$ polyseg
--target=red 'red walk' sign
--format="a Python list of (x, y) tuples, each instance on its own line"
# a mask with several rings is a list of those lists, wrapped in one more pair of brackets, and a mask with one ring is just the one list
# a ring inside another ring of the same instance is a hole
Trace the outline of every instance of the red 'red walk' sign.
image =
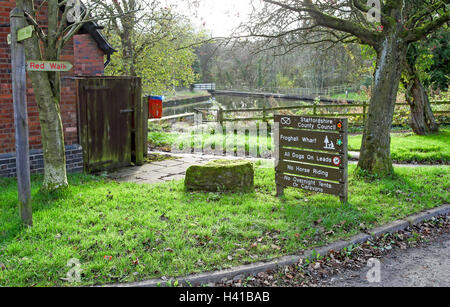
[(27, 64), (27, 71), (33, 71), (37, 72), (42, 71), (52, 71), (54, 72), (69, 71), (71, 70), (73, 66), (71, 63), (64, 61), (28, 61)]

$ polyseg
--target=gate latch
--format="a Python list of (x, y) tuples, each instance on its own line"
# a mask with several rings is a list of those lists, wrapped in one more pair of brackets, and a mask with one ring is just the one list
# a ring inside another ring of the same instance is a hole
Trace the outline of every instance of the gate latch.
[(131, 113), (135, 111), (132, 109), (123, 109), (119, 111), (121, 112), (119, 113)]

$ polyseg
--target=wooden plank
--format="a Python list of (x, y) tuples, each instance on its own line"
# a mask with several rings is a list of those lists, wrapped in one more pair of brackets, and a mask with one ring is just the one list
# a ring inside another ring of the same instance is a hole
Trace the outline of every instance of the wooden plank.
[(325, 167), (308, 164), (285, 161), (279, 161), (275, 171), (282, 173), (288, 173), (296, 175), (304, 176), (322, 179), (334, 181), (343, 181), (344, 169)]
[(323, 193), (337, 196), (341, 196), (343, 192), (343, 184), (336, 183), (319, 180), (297, 176), (287, 174), (277, 173), (276, 176), (276, 184), (280, 186), (287, 187), (292, 187), (301, 189), (313, 192)]
[(344, 148), (343, 147), (343, 139), (344, 135), (340, 133), (326, 132), (310, 131), (302, 130), (284, 129), (280, 128), (279, 131), (279, 145), (282, 147), (293, 147), (318, 150), (332, 152), (342, 152)]
[(291, 128), (309, 130), (337, 131), (343, 131), (343, 119), (337, 118), (333, 118), (302, 116), (292, 116), (280, 115), (276, 114), (278, 115), (274, 115), (274, 121), (280, 124), (280, 128)]
[[(158, 122), (162, 121), (169, 120), (177, 119), (187, 117), (192, 117), (196, 114), (194, 113), (182, 113), (184, 114), (179, 114), (175, 115), (167, 116), (159, 118), (156, 118), (148, 119), (149, 122)], [(147, 108), (148, 110), (148, 107)]]
[[(341, 166), (343, 159), (343, 155), (339, 154), (332, 154), (316, 152), (284, 148), (280, 148), (279, 153), (280, 160), (288, 160), (296, 162), (310, 163), (315, 164), (329, 166)], [(335, 159), (341, 161), (341, 163), (334, 163)]]
[(135, 141), (134, 139), (135, 148), (131, 150), (135, 152), (135, 161), (132, 161), (137, 165), (144, 165), (144, 157), (146, 149), (146, 145), (145, 138), (147, 138), (145, 127), (147, 126), (147, 118), (145, 112), (144, 105), (143, 101), (141, 97), (141, 79), (136, 77), (132, 81), (132, 102), (134, 106), (134, 121), (135, 127), (133, 127), (135, 130)]

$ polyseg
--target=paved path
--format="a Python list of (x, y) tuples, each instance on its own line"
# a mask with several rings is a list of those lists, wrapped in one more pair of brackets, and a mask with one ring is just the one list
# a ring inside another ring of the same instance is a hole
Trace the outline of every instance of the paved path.
[(186, 171), (189, 166), (203, 164), (210, 160), (202, 156), (190, 155), (191, 156), (186, 155), (182, 156), (178, 156), (174, 159), (149, 163), (142, 166), (134, 167), (126, 167), (108, 174), (109, 178), (122, 182), (130, 182), (143, 183), (147, 184), (173, 180), (183, 179)]
[(369, 283), (366, 279), (367, 272), (370, 268), (366, 267), (358, 271), (348, 271), (340, 275), (332, 277), (328, 282), (328, 286), (337, 287), (450, 287), (450, 234), (448, 233), (440, 237), (434, 238), (431, 243), (421, 247), (404, 250), (397, 250), (389, 254), (385, 258), (380, 259), (381, 265), (381, 283)]
[[(200, 165), (212, 160), (223, 159), (242, 159), (242, 157), (232, 157), (208, 155), (178, 154), (152, 151), (154, 153), (173, 156), (173, 159), (150, 163), (137, 167), (128, 167), (109, 173), (109, 178), (122, 182), (132, 182), (148, 184), (174, 180), (184, 179), (187, 168), (193, 165)], [(261, 160), (273, 165), (274, 161), (273, 159), (247, 158), (244, 159), (251, 161), (256, 161)], [(428, 165), (416, 165), (408, 164), (406, 165), (394, 164), (394, 166), (401, 167), (407, 167), (430, 166)], [(349, 164), (356, 164), (356, 161), (349, 161)]]
[[(145, 164), (143, 166), (133, 167), (126, 167), (108, 174), (109, 178), (122, 182), (131, 182), (147, 184), (175, 180), (184, 179), (186, 171), (191, 165), (201, 165), (213, 160), (222, 159), (243, 159), (240, 157), (229, 157), (209, 155), (176, 154), (172, 154), (160, 152), (151, 152), (155, 153), (173, 156), (175, 158), (167, 160)], [(262, 159), (246, 158), (246, 160), (253, 161), (261, 160)]]

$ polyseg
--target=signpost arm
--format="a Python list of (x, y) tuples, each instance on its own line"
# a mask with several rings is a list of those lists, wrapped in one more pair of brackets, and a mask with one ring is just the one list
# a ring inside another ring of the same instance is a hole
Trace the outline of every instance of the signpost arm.
[(28, 226), (32, 226), (32, 209), (31, 198), (30, 175), (29, 149), (28, 134), (28, 122), (26, 96), (26, 73), (25, 50), (23, 45), (17, 41), (17, 31), (27, 25), (24, 17), (24, 13), (16, 7), (10, 12), (11, 34), (11, 52), (12, 74), (12, 83), (14, 110), (15, 128), (16, 156), (16, 163), (18, 187), (19, 209), (23, 223)]
[(343, 178), (342, 176), (343, 181), (341, 182), (343, 185), (342, 191), (342, 195), (340, 197), (341, 202), (343, 203), (347, 203), (348, 201), (348, 120), (349, 119), (346, 118), (342, 119), (343, 128), (342, 126), (343, 132), (343, 154), (342, 152), (343, 159), (342, 163), (340, 167), (343, 171)]

